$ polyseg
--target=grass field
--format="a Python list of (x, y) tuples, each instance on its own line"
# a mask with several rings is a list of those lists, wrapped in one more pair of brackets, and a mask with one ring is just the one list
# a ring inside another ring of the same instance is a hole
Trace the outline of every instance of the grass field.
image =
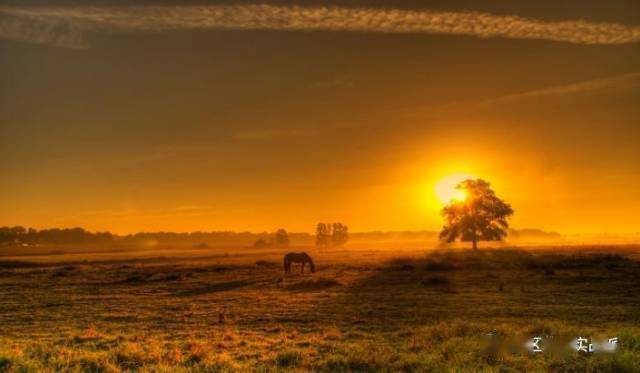
[[(609, 372), (640, 371), (640, 248), (631, 246), (521, 250), (509, 249), (470, 251), (373, 250), (369, 249), (310, 251), (318, 264), (316, 274), (282, 274), (281, 255), (287, 250), (165, 250), (159, 255), (113, 252), (42, 255), (0, 258), (0, 371), (307, 371), (512, 371)], [(537, 335), (600, 336), (619, 337), (620, 343), (616, 354), (498, 354), (485, 347), (488, 332), (525, 339)]]

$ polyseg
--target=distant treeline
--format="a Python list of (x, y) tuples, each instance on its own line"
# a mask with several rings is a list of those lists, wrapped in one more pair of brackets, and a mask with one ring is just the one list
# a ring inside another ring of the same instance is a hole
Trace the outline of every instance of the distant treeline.
[(550, 232), (544, 231), (537, 229), (519, 229), (521, 230), (510, 229), (507, 238), (508, 240), (517, 241), (542, 242), (560, 242), (566, 238), (560, 234), (556, 232)]
[(78, 243), (82, 244), (91, 243), (108, 243), (113, 241), (115, 236), (108, 232), (89, 232), (81, 228), (59, 229), (56, 228), (50, 229), (37, 230), (33, 228), (26, 228), (19, 225), (14, 227), (0, 227), (0, 244), (65, 244)]
[[(82, 228), (60, 229), (56, 228), (39, 230), (18, 226), (14, 227), (0, 227), (0, 245), (74, 244), (105, 244), (114, 243), (132, 245), (180, 245), (203, 246), (254, 246), (258, 242), (271, 242), (274, 238), (274, 233), (267, 232), (259, 233), (222, 231), (181, 233), (171, 232), (142, 232), (126, 235), (118, 235), (107, 232), (89, 232)], [(437, 233), (428, 231), (419, 231), (415, 232), (363, 232), (349, 233), (349, 242), (378, 241), (419, 241), (432, 242), (437, 240)], [(319, 228), (321, 233), (317, 236), (309, 233), (285, 233), (292, 245), (324, 245), (324, 240), (337, 240), (334, 244), (344, 243), (347, 228), (340, 225), (335, 226), (326, 224), (324, 230)], [(554, 232), (546, 232), (534, 229), (510, 230), (507, 240), (525, 241), (561, 241), (563, 237), (559, 234)]]
[[(90, 232), (82, 228), (76, 228), (60, 229), (56, 228), (39, 230), (20, 226), (14, 227), (0, 227), (0, 245), (17, 244), (33, 245), (38, 244), (95, 244), (114, 243), (138, 245), (160, 244), (167, 245), (181, 245), (252, 246), (259, 239), (268, 240), (274, 234), (265, 232), (261, 233), (223, 231), (178, 233), (174, 232), (142, 232), (126, 235), (118, 235), (107, 232)], [(313, 244), (314, 240), (312, 235), (305, 233), (289, 233), (288, 238), (297, 245)]]

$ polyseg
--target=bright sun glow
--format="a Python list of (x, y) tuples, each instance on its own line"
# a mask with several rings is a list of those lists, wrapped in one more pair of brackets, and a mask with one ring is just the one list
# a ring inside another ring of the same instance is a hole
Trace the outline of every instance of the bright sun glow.
[(440, 180), (435, 186), (435, 193), (439, 201), (444, 204), (448, 204), (452, 201), (463, 201), (467, 198), (467, 193), (463, 190), (459, 190), (455, 188), (459, 183), (467, 179), (472, 179), (476, 178), (471, 175), (463, 173), (457, 173), (448, 176)]

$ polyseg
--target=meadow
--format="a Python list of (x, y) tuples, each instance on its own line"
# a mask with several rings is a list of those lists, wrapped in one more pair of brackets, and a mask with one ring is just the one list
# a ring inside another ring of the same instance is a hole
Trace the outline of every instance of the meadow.
[[(166, 372), (183, 371), (209, 372), (226, 371), (410, 371), (501, 372), (510, 371), (611, 372), (640, 371), (640, 246), (601, 246), (483, 249), (476, 253), (466, 250), (375, 249), (364, 246), (345, 249), (192, 249), (70, 251), (0, 258), (0, 372), (85, 371), (97, 372), (140, 371)], [(498, 353), (487, 346), (487, 334), (524, 339), (538, 335), (619, 337), (619, 349), (613, 354), (568, 353), (558, 354), (516, 352)], [(283, 274), (281, 259), (284, 252), (306, 250), (315, 257), (317, 272)]]

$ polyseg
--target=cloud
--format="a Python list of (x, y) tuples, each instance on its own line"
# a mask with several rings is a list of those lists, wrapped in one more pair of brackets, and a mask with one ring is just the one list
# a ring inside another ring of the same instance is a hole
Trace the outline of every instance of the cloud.
[(595, 79), (561, 85), (552, 86), (536, 90), (506, 95), (481, 101), (467, 102), (464, 104), (481, 105), (489, 105), (506, 103), (540, 97), (559, 96), (575, 94), (603, 93), (637, 87), (640, 86), (640, 71), (628, 74), (618, 75)]
[(10, 39), (39, 44), (47, 44), (69, 48), (87, 48), (89, 44), (86, 39), (84, 31), (74, 26), (72, 22), (57, 20), (53, 19), (49, 20), (36, 20), (18, 15), (7, 14), (0, 8), (0, 37)]
[(596, 94), (600, 95), (623, 91), (640, 87), (640, 72), (634, 72), (625, 74), (609, 76), (601, 78), (585, 80), (567, 84), (554, 85), (538, 89), (492, 97), (458, 101), (454, 101), (442, 104), (431, 105), (415, 108), (404, 114), (408, 124), (412, 123), (417, 119), (422, 120), (426, 117), (450, 117), (457, 114), (468, 115), (468, 110), (481, 110), (497, 108), (502, 111), (514, 105), (536, 101), (534, 99), (557, 98), (579, 95), (587, 95)]
[(440, 12), (425, 10), (411, 10), (360, 8), (282, 6), (266, 5), (226, 5), (192, 6), (136, 6), (100, 7), (0, 7), (0, 37), (59, 46), (80, 48), (87, 46), (87, 36), (93, 33), (159, 32), (177, 30), (214, 29), (258, 30), (321, 31), (336, 31), (351, 32), (448, 34), (467, 35), (485, 38), (494, 37), (547, 40), (583, 44), (615, 44), (634, 43), (640, 41), (640, 27), (609, 23), (595, 23), (577, 20), (553, 22), (530, 19), (517, 16), (501, 16), (476, 12)]

